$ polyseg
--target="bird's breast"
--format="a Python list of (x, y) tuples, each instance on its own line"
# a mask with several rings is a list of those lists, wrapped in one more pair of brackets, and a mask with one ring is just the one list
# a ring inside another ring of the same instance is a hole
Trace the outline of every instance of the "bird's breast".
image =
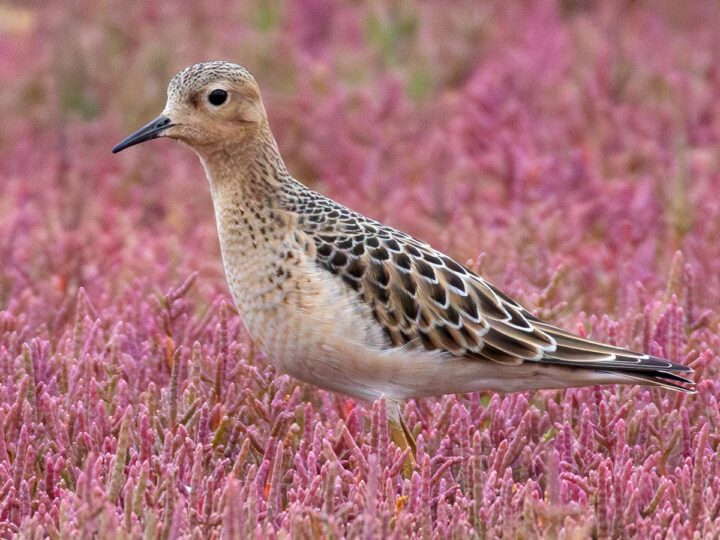
[(290, 226), (277, 227), (277, 222), (260, 219), (249, 210), (221, 209), (216, 212), (221, 250), (228, 285), (238, 309), (249, 331), (262, 349), (279, 369), (302, 379), (311, 364), (323, 354), (323, 344), (328, 336), (335, 335), (347, 340), (381, 348), (384, 344), (379, 328), (373, 318), (369, 308), (341, 279), (319, 266), (301, 235)]

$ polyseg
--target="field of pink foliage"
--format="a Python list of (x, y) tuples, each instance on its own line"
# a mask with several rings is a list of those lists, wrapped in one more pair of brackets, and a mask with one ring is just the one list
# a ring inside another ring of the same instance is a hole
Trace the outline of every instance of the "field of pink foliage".
[[(0, 537), (38, 538), (310, 538), (536, 538), (708, 538), (720, 536), (720, 315), (720, 21), (715, 0), (610, 2), (353, 2), (302, 0), (274, 3), (252, 0), (230, 9), (222, 3), (0, 3)], [(293, 174), (325, 194), (432, 243), (486, 276), (541, 316), (568, 329), (694, 366), (699, 393), (689, 396), (641, 387), (601, 387), (498, 396), (488, 392), (407, 402), (405, 414), (419, 444), (413, 477), (402, 477), (403, 454), (389, 441), (383, 402), (365, 406), (274, 373), (248, 338), (225, 286), (207, 182), (194, 154), (172, 141), (156, 141), (112, 157), (109, 150), (121, 137), (160, 113), (169, 77), (189, 63), (221, 57), (250, 67), (260, 84), (280, 147)]]

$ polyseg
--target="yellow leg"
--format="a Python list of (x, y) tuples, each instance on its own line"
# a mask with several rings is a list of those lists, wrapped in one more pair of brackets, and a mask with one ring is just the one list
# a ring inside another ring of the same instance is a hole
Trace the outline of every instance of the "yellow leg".
[(386, 401), (388, 425), (391, 438), (397, 447), (403, 449), (409, 448), (410, 452), (403, 466), (403, 476), (409, 479), (413, 472), (416, 453), (416, 444), (413, 436), (402, 417), (399, 403), (392, 401)]

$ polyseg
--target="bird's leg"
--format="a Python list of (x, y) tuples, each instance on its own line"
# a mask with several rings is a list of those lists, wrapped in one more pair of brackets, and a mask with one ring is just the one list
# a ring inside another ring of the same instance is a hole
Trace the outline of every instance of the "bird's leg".
[(412, 475), (416, 454), (416, 444), (413, 436), (403, 419), (400, 410), (400, 405), (397, 401), (386, 401), (388, 425), (391, 438), (397, 447), (403, 450), (409, 448), (410, 452), (407, 457), (403, 466), (403, 476), (409, 479)]

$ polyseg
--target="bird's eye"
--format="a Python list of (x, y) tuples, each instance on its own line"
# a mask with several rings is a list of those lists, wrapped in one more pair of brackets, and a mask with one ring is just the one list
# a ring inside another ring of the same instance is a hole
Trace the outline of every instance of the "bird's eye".
[(219, 106), (225, 103), (228, 97), (227, 91), (220, 89), (215, 89), (208, 94), (208, 99), (209, 103), (215, 106)]

